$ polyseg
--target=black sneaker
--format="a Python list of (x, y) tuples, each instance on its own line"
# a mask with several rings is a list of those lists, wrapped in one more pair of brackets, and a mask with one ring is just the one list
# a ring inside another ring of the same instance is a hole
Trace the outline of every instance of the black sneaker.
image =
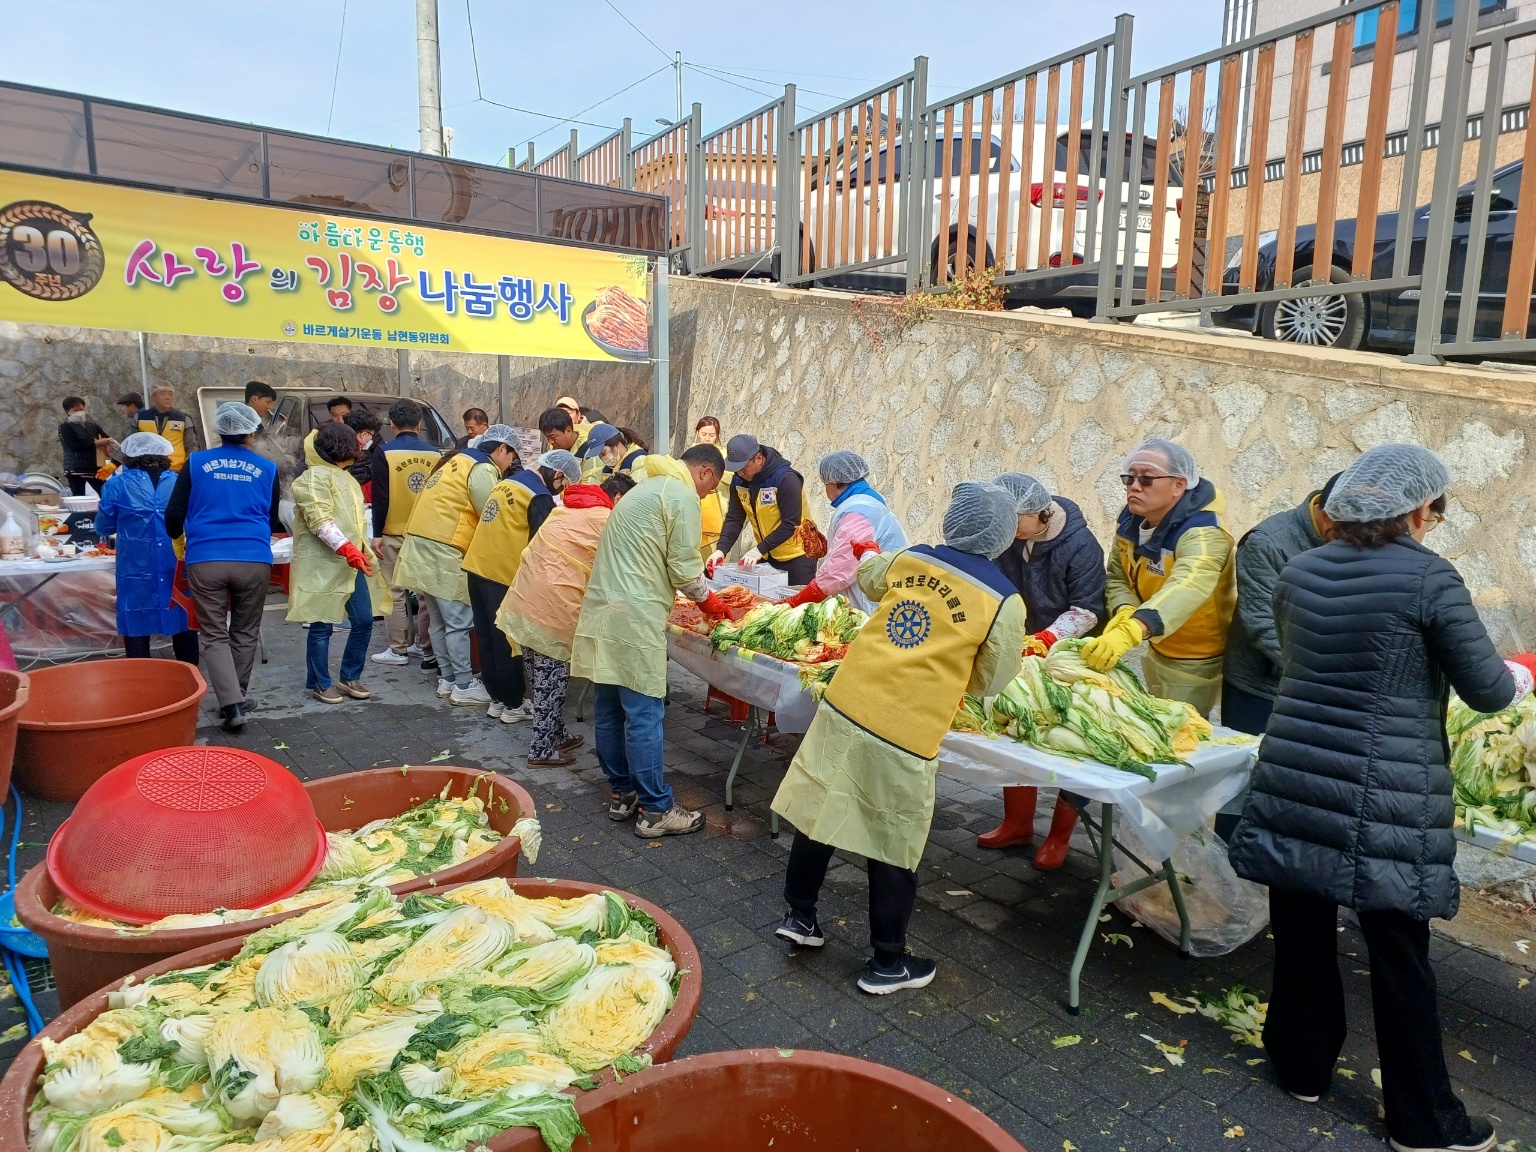
[(636, 791), (627, 793), (612, 795), (607, 812), (608, 818), (615, 822), (623, 822), (633, 818), (638, 810), (638, 799)]
[(1411, 1145), (1402, 1143), (1394, 1139), (1389, 1139), (1389, 1146), (1396, 1152), (1491, 1152), (1497, 1142), (1492, 1122), (1485, 1116), (1469, 1116), (1467, 1128), (1462, 1138), (1456, 1142), (1442, 1145)]
[(803, 947), (819, 948), (825, 945), (825, 936), (814, 918), (808, 923), (791, 911), (786, 916), (782, 924), (774, 933), (775, 937)]
[(231, 733), (238, 733), (242, 731), (247, 721), (247, 705), (237, 703), (221, 707), (219, 711), (221, 718), (221, 726), (224, 731)]
[(423, 658), (419, 666), (422, 671), (434, 671), (439, 669), (439, 661), (434, 655)]
[(905, 989), (921, 988), (932, 982), (936, 972), (936, 962), (907, 954), (890, 966), (878, 966), (873, 958), (867, 961), (864, 972), (857, 980), (857, 986), (864, 992), (875, 995), (882, 995)]

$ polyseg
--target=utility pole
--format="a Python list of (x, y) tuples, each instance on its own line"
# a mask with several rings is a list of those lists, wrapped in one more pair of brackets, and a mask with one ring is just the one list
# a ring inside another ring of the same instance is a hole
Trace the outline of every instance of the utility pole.
[(445, 155), (442, 125), (441, 98), (441, 71), (436, 0), (416, 0), (416, 28), (418, 75), (420, 149), (424, 154)]
[(681, 51), (676, 51), (674, 59), (674, 63), (676, 98), (676, 114), (674, 123), (682, 121), (684, 115), (683, 92), (683, 59)]

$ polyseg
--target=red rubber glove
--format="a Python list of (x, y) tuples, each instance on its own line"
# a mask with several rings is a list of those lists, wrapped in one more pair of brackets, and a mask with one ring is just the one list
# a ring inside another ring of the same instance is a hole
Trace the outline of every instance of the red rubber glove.
[(866, 554), (873, 553), (879, 554), (881, 550), (877, 542), (871, 540), (867, 541), (853, 541), (850, 546), (856, 560), (861, 560)]
[(820, 602), (827, 598), (825, 594), (814, 580), (808, 584), (799, 592), (780, 602), (789, 607), (796, 607), (813, 602)]
[(1047, 630), (1043, 630), (1026, 636), (1023, 647), (1023, 656), (1045, 656), (1058, 639), (1055, 634)]
[(712, 622), (729, 618), (729, 609), (726, 603), (712, 590), (698, 606), (705, 616)]
[(336, 553), (346, 560), (350, 567), (362, 572), (366, 577), (371, 577), (373, 573), (371, 564), (365, 554), (354, 544), (347, 542)]
[(1510, 658), (1510, 662), (1523, 666), (1536, 677), (1536, 655), (1529, 653), (1522, 653)]

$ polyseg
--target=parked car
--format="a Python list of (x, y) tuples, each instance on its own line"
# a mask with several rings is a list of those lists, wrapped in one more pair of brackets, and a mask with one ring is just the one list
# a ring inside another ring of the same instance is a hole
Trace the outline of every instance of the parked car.
[[(357, 409), (370, 411), (380, 419), (382, 439), (387, 442), (393, 435), (388, 419), (388, 409), (400, 396), (388, 394), (351, 391), (344, 387), (338, 390), (274, 386), (279, 395), (268, 430), (275, 437), (291, 436), (301, 439), (311, 430), (330, 421), (327, 400), (339, 395), (349, 399)], [(201, 387), (197, 391), (199, 415), (202, 429), (212, 429), (214, 415), (219, 404), (230, 401), (244, 401), (244, 385), (237, 387)], [(420, 436), (441, 451), (454, 447), (455, 438), (447, 423), (430, 403), (417, 399), (425, 413)]]
[[(1235, 305), (1217, 310), (1221, 325), (1243, 329), (1269, 339), (1343, 349), (1373, 348), (1401, 353), (1413, 348), (1421, 292), (1417, 288), (1377, 292), (1301, 297), (1263, 305)], [(1501, 336), (1505, 297), (1524, 162), (1518, 161), (1494, 171), (1483, 261), (1473, 331), (1476, 339), (1497, 339)], [(1315, 225), (1297, 226), (1292, 285), (1322, 282), (1343, 283), (1351, 279), (1357, 221), (1339, 220), (1325, 278), (1315, 247)], [(1474, 184), (1458, 188), (1441, 328), (1443, 338), (1453, 339), (1460, 317), (1463, 278), (1471, 226)], [(1398, 213), (1379, 213), (1372, 262), (1371, 278), (1391, 277), (1397, 251)], [(1260, 234), (1254, 289), (1260, 291), (1273, 290), (1278, 236), (1274, 231)], [(1422, 272), (1430, 209), (1424, 205), (1415, 209), (1407, 271), (1413, 276)], [(1241, 250), (1228, 260), (1223, 279), (1223, 294), (1237, 293)]]

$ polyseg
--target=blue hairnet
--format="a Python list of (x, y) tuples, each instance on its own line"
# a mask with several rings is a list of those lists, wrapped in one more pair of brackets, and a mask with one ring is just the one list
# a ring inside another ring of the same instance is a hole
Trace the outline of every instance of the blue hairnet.
[(946, 544), (959, 550), (993, 559), (1005, 552), (1016, 536), (1017, 520), (1014, 496), (1005, 488), (993, 483), (966, 481), (956, 485), (952, 492), (951, 501), (943, 519), (942, 530)]
[(1052, 501), (1052, 497), (1048, 490), (1035, 478), (1026, 474), (1010, 472), (998, 476), (995, 483), (1009, 491), (1015, 499), (1015, 510), (1017, 514), (1039, 513), (1049, 507)]
[(1405, 514), (1444, 493), (1451, 482), (1447, 468), (1435, 453), (1419, 445), (1395, 443), (1378, 446), (1365, 452), (1340, 475), (1323, 510), (1333, 519), (1345, 522), (1366, 522), (1391, 519)]

